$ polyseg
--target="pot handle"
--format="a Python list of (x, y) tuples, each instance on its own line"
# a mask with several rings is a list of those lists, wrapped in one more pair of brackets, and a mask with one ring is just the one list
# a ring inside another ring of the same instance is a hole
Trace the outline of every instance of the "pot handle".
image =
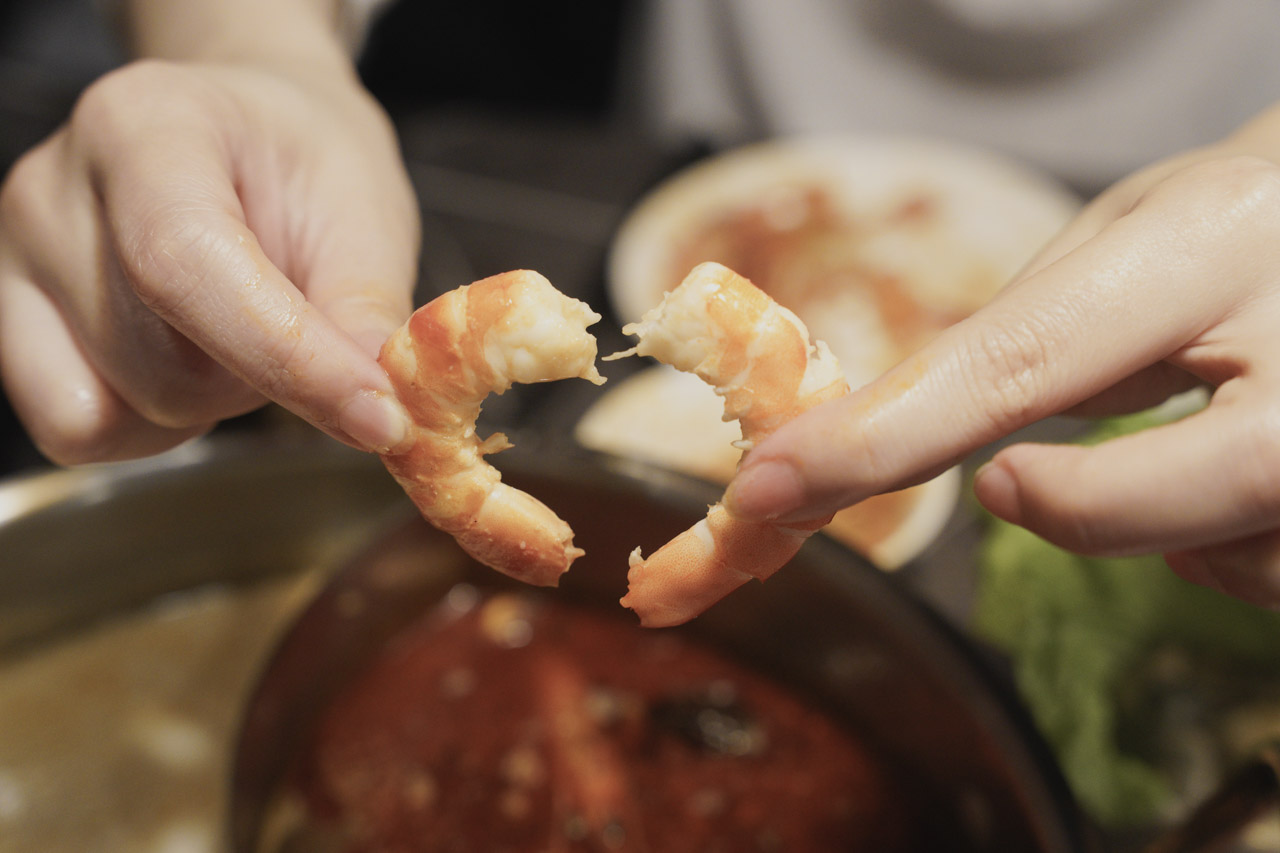
[(1280, 743), (1273, 743), (1264, 748), (1252, 759), (1226, 780), (1218, 791), (1196, 809), (1181, 825), (1166, 833), (1143, 849), (1141, 853), (1224, 853), (1250, 823), (1269, 810), (1280, 806)]

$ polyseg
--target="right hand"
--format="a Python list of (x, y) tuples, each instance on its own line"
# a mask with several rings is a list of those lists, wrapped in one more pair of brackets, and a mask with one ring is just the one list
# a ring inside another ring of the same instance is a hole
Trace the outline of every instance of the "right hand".
[(406, 418), (375, 358), (380, 345), (411, 311), (419, 232), (416, 202), (386, 116), (347, 69), (143, 61), (109, 74), (85, 91), (67, 125), (18, 161), (0, 191), (0, 377), (20, 419), (41, 451), (61, 464), (109, 460), (153, 454), (207, 431), (217, 422), (274, 400), (339, 439), (367, 450), (386, 450), (404, 438)]
[(818, 517), (871, 495), (915, 483), (941, 472), (975, 450), (1043, 417), (1062, 412), (1105, 414), (1139, 410), (1198, 384), (1215, 389), (1208, 408), (1183, 420), (1088, 448), (1024, 443), (1005, 448), (975, 476), (976, 497), (993, 513), (1072, 551), (1094, 555), (1162, 553), (1178, 575), (1257, 604), (1280, 608), (1280, 256), (1280, 109), (1221, 144), (1150, 167), (1097, 198), (998, 298), (863, 389), (798, 416), (752, 450), (729, 489), (728, 503), (740, 516), (790, 521)]

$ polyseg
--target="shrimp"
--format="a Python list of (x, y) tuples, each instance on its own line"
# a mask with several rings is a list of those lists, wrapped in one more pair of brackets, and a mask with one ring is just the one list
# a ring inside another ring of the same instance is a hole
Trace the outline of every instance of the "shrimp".
[(483, 456), (511, 447), (505, 435), (497, 432), (482, 441), (475, 430), (483, 399), (491, 392), (501, 394), (514, 384), (580, 377), (599, 385), (605, 381), (595, 366), (597, 343), (586, 328), (601, 319), (590, 307), (557, 291), (544, 277), (532, 271), (513, 271), (490, 277), (444, 294), (418, 309), (385, 343), (378, 358), (413, 422), (408, 448), (382, 455), (383, 462), (429, 522), (453, 536), (465, 551), (482, 563), (530, 584), (552, 586), (583, 551), (573, 546), (572, 528), (539, 500), (502, 482), (500, 473)]
[[(640, 339), (634, 348), (605, 358), (646, 355), (696, 375), (711, 385), (724, 401), (724, 419), (739, 421), (744, 439), (737, 444), (745, 453), (784, 423), (817, 404), (848, 393), (849, 388), (834, 356), (823, 342), (811, 342), (805, 324), (745, 278), (717, 263), (703, 263), (693, 269), (680, 285), (665, 296), (662, 303), (622, 330)], [(620, 603), (636, 612), (645, 627), (664, 627), (689, 621), (752, 577), (764, 581), (795, 555), (805, 540), (830, 519), (795, 525), (742, 521), (717, 502), (705, 517), (645, 559), (638, 547), (629, 557), (628, 591)]]

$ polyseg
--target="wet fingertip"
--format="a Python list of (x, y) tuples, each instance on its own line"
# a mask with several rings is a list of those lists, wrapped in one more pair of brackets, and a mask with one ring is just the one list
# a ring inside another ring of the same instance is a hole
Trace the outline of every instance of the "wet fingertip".
[(375, 391), (365, 391), (357, 395), (343, 407), (338, 420), (338, 428), (363, 449), (381, 454), (394, 453), (408, 443), (410, 430), (410, 421), (407, 413), (397, 399), (387, 392)]
[(776, 460), (767, 460), (743, 468), (731, 482), (724, 497), (725, 507), (734, 515), (745, 520), (758, 521), (775, 521), (802, 508), (805, 495), (804, 484), (794, 466), (784, 461)]

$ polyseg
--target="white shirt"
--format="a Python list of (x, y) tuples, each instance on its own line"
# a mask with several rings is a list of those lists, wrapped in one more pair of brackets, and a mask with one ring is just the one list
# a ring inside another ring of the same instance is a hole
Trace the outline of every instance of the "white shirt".
[(1162, 156), (1214, 141), (1280, 97), (1280, 0), (653, 0), (644, 19), (641, 76), (643, 116), (667, 137), (696, 136), (723, 146), (771, 135), (832, 131), (919, 133), (981, 144), (1030, 162), (1085, 190), (1097, 189)]

